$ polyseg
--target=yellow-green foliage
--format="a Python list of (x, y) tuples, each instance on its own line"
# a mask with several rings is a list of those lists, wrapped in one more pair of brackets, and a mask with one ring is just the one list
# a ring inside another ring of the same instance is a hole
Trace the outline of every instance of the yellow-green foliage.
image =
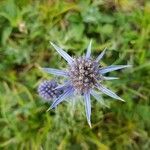
[[(0, 149), (13, 150), (17, 149), (28, 150), (56, 150), (110, 150), (148, 150), (150, 147), (150, 140), (149, 136), (150, 126), (150, 108), (149, 104), (150, 96), (150, 0), (62, 0), (1, 0), (0, 3)], [(95, 57), (101, 52), (103, 48), (108, 47), (108, 50), (101, 64), (105, 66), (105, 64), (133, 64), (132, 69), (127, 69), (120, 72), (111, 72), (113, 76), (119, 76), (120, 80), (105, 83), (117, 92), (122, 98), (126, 100), (126, 103), (115, 101), (108, 97), (104, 97), (105, 101), (110, 105), (110, 109), (103, 107), (92, 98), (92, 129), (90, 129), (86, 121), (82, 99), (77, 100), (74, 110), (69, 102), (65, 102), (58, 106), (57, 110), (45, 111), (49, 108), (49, 104), (44, 103), (37, 94), (37, 86), (42, 79), (51, 79), (53, 76), (45, 74), (39, 70), (40, 66), (44, 67), (63, 68), (66, 64), (64, 60), (59, 56), (56, 53), (49, 43), (50, 40), (67, 50), (70, 55), (79, 55), (83, 54), (91, 38), (93, 41), (93, 53)]]

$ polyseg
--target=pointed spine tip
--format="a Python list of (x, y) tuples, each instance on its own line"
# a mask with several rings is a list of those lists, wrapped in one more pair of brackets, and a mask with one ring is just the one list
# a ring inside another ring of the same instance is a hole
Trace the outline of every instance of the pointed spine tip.
[(127, 67), (132, 67), (132, 65), (127, 65)]
[(50, 44), (55, 48), (56, 45), (52, 42), (50, 40)]
[(102, 78), (105, 80), (116, 80), (120, 78), (116, 77), (111, 77), (103, 76)]
[(42, 68), (39, 69), (43, 72), (47, 72), (47, 68), (40, 67)]
[(51, 110), (51, 108), (50, 106), (47, 110), (47, 112)]
[(53, 45), (53, 42), (49, 41), (50, 44)]
[(124, 102), (126, 101), (121, 98), (117, 99), (123, 102)]
[(90, 127), (91, 129), (92, 127), (91, 122), (88, 122), (88, 123)]
[(47, 68), (40, 67), (40, 70), (45, 71), (46, 69)]
[(43, 71), (43, 67), (38, 67), (39, 70)]
[(47, 112), (53, 109), (54, 108), (55, 109), (57, 107), (51, 106), (47, 109)]
[(109, 47), (105, 47), (103, 51), (106, 51), (108, 48)]

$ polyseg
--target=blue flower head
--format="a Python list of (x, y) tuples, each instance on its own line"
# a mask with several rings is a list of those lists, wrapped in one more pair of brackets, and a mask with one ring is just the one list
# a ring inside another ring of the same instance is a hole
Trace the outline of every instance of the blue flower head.
[(91, 46), (92, 42), (90, 40), (90, 42), (87, 49), (86, 55), (77, 58), (73, 58), (62, 49), (51, 42), (51, 44), (60, 55), (66, 60), (68, 64), (68, 68), (66, 70), (62, 70), (51, 68), (43, 68), (43, 70), (51, 74), (64, 77), (68, 80), (63, 85), (59, 85), (56, 89), (65, 89), (63, 93), (59, 97), (55, 99), (50, 108), (50, 109), (54, 108), (60, 103), (66, 99), (69, 96), (73, 95), (74, 93), (78, 93), (82, 95), (84, 98), (86, 114), (87, 120), (90, 127), (91, 127), (91, 123), (90, 119), (91, 113), (91, 105), (90, 96), (92, 95), (96, 100), (100, 100), (100, 95), (95, 91), (98, 90), (107, 95), (115, 99), (119, 100), (124, 101), (123, 99), (118, 96), (113, 92), (104, 86), (102, 85), (102, 81), (105, 80), (109, 80), (118, 79), (115, 77), (106, 77), (105, 74), (109, 72), (121, 69), (128, 67), (130, 67), (130, 65), (113, 65), (106, 67), (101, 67), (99, 64), (100, 60), (101, 60), (105, 53), (106, 49), (104, 49), (100, 55), (95, 59), (94, 60), (91, 56)]
[(62, 94), (62, 90), (60, 89), (55, 89), (58, 85), (56, 81), (52, 80), (45, 80), (41, 82), (38, 87), (38, 93), (44, 100), (48, 101), (58, 98), (60, 94), (61, 95)]

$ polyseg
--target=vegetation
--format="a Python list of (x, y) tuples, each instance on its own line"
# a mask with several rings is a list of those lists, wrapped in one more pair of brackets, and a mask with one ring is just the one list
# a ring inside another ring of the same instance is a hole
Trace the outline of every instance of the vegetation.
[[(150, 118), (149, 120), (150, 108), (149, 104), (150, 96), (150, 4), (149, 0), (107, 0), (105, 1), (99, 0), (7, 0), (1, 0), (0, 3), (0, 149), (9, 150), (21, 149), (44, 150), (89, 150), (93, 150), (97, 149), (104, 150), (148, 150), (150, 146)], [(104, 100), (111, 108), (106, 108), (92, 99), (92, 129), (88, 126), (85, 115), (84, 107), (82, 103), (82, 99), (77, 100), (74, 110), (69, 102), (65, 102), (58, 106), (56, 110), (46, 111), (50, 104), (44, 103), (37, 93), (37, 87), (42, 79), (52, 79), (54, 76), (46, 74), (39, 69), (40, 66), (45, 67), (64, 68), (66, 63), (56, 52), (48, 42), (51, 41), (62, 47), (71, 55), (83, 55), (91, 38), (93, 42), (92, 54), (96, 57), (105, 47), (109, 47), (101, 64), (104, 66), (112, 64), (132, 64), (133, 68), (113, 72), (108, 75), (119, 76), (120, 80), (110, 81), (104, 83), (126, 101), (125, 103), (114, 100), (108, 96), (104, 96)]]

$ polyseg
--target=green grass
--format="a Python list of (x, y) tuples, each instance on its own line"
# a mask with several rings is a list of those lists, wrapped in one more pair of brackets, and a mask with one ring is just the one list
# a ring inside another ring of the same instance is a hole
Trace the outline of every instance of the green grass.
[[(113, 0), (106, 1), (92, 0), (45, 0), (41, 1), (33, 0), (1, 0), (0, 3), (0, 149), (9, 150), (21, 149), (44, 150), (96, 150), (148, 150), (150, 146), (150, 118), (149, 120), (150, 108), (149, 104), (150, 96), (150, 2), (147, 0), (122, 0), (114, 2)], [(92, 52), (95, 57), (106, 47), (108, 47), (107, 52), (102, 62), (102, 65), (119, 64), (132, 64), (133, 68), (120, 71), (112, 72), (111, 74), (120, 78), (120, 80), (104, 83), (119, 94), (127, 103), (116, 101), (104, 95), (105, 102), (110, 105), (110, 109), (103, 107), (92, 98), (92, 129), (89, 128), (86, 119), (82, 100), (76, 104), (75, 110), (72, 110), (71, 104), (66, 102), (62, 103), (56, 110), (45, 112), (49, 108), (49, 104), (43, 103), (42, 99), (37, 95), (37, 87), (42, 79), (50, 79), (54, 77), (44, 73), (39, 70), (39, 66), (46, 67), (62, 68), (66, 67), (66, 63), (55, 51), (50, 45), (48, 41), (52, 41), (67, 50), (70, 55), (80, 55), (84, 53), (91, 38), (93, 41), (93, 47)]]

